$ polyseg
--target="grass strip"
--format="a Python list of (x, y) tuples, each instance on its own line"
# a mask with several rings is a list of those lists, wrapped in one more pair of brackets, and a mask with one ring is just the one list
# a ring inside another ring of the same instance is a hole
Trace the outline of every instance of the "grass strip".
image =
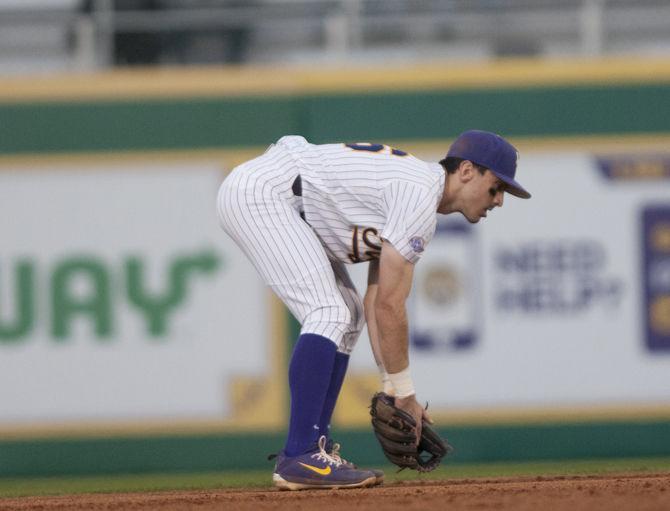
[[(267, 470), (261, 471), (189, 473), (166, 473), (73, 477), (23, 478), (10, 478), (0, 479), (0, 498), (55, 495), (68, 495), (88, 493), (110, 493), (229, 489), (242, 488), (267, 489), (271, 487), (271, 473)], [(621, 473), (641, 473), (670, 472), (670, 458), (643, 458), (639, 459), (574, 460), (576, 461), (470, 464), (446, 465), (428, 474), (420, 474), (410, 471), (397, 472), (393, 466), (380, 467), (386, 471), (386, 482), (421, 480), (537, 476), (603, 475)]]

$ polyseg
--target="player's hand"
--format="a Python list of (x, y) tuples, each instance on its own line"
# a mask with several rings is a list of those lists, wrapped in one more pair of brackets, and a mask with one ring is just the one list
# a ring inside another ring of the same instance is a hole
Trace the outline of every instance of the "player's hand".
[(430, 418), (426, 410), (416, 399), (416, 395), (412, 395), (404, 398), (395, 397), (395, 406), (409, 413), (414, 419), (416, 423), (416, 441), (418, 446), (421, 438), (422, 422), (424, 420), (430, 424), (434, 423)]

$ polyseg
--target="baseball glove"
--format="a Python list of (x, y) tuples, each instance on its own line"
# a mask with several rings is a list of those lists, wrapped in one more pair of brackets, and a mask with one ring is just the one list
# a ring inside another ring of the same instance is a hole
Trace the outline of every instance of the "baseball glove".
[(396, 407), (394, 397), (380, 391), (373, 396), (370, 410), (374, 432), (388, 460), (402, 469), (408, 468), (423, 472), (429, 472), (437, 468), (444, 456), (451, 452), (452, 448), (426, 421), (422, 421), (422, 429), (421, 438), (417, 447), (416, 424), (415, 419), (408, 413)]

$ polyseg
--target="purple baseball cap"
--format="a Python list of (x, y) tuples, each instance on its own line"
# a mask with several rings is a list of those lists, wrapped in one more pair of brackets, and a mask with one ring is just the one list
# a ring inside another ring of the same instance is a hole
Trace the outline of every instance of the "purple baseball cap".
[(459, 135), (449, 148), (447, 157), (456, 157), (473, 162), (488, 169), (507, 185), (506, 190), (513, 195), (527, 200), (532, 195), (527, 191), (514, 179), (516, 171), (518, 152), (510, 143), (500, 136), (494, 133), (477, 130), (469, 130)]

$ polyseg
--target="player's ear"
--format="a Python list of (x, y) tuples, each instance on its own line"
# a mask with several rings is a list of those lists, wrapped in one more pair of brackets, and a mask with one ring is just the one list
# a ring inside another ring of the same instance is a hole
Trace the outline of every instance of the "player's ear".
[(476, 170), (472, 162), (468, 160), (463, 160), (460, 164), (457, 171), (461, 182), (466, 183), (473, 179), (474, 173)]

